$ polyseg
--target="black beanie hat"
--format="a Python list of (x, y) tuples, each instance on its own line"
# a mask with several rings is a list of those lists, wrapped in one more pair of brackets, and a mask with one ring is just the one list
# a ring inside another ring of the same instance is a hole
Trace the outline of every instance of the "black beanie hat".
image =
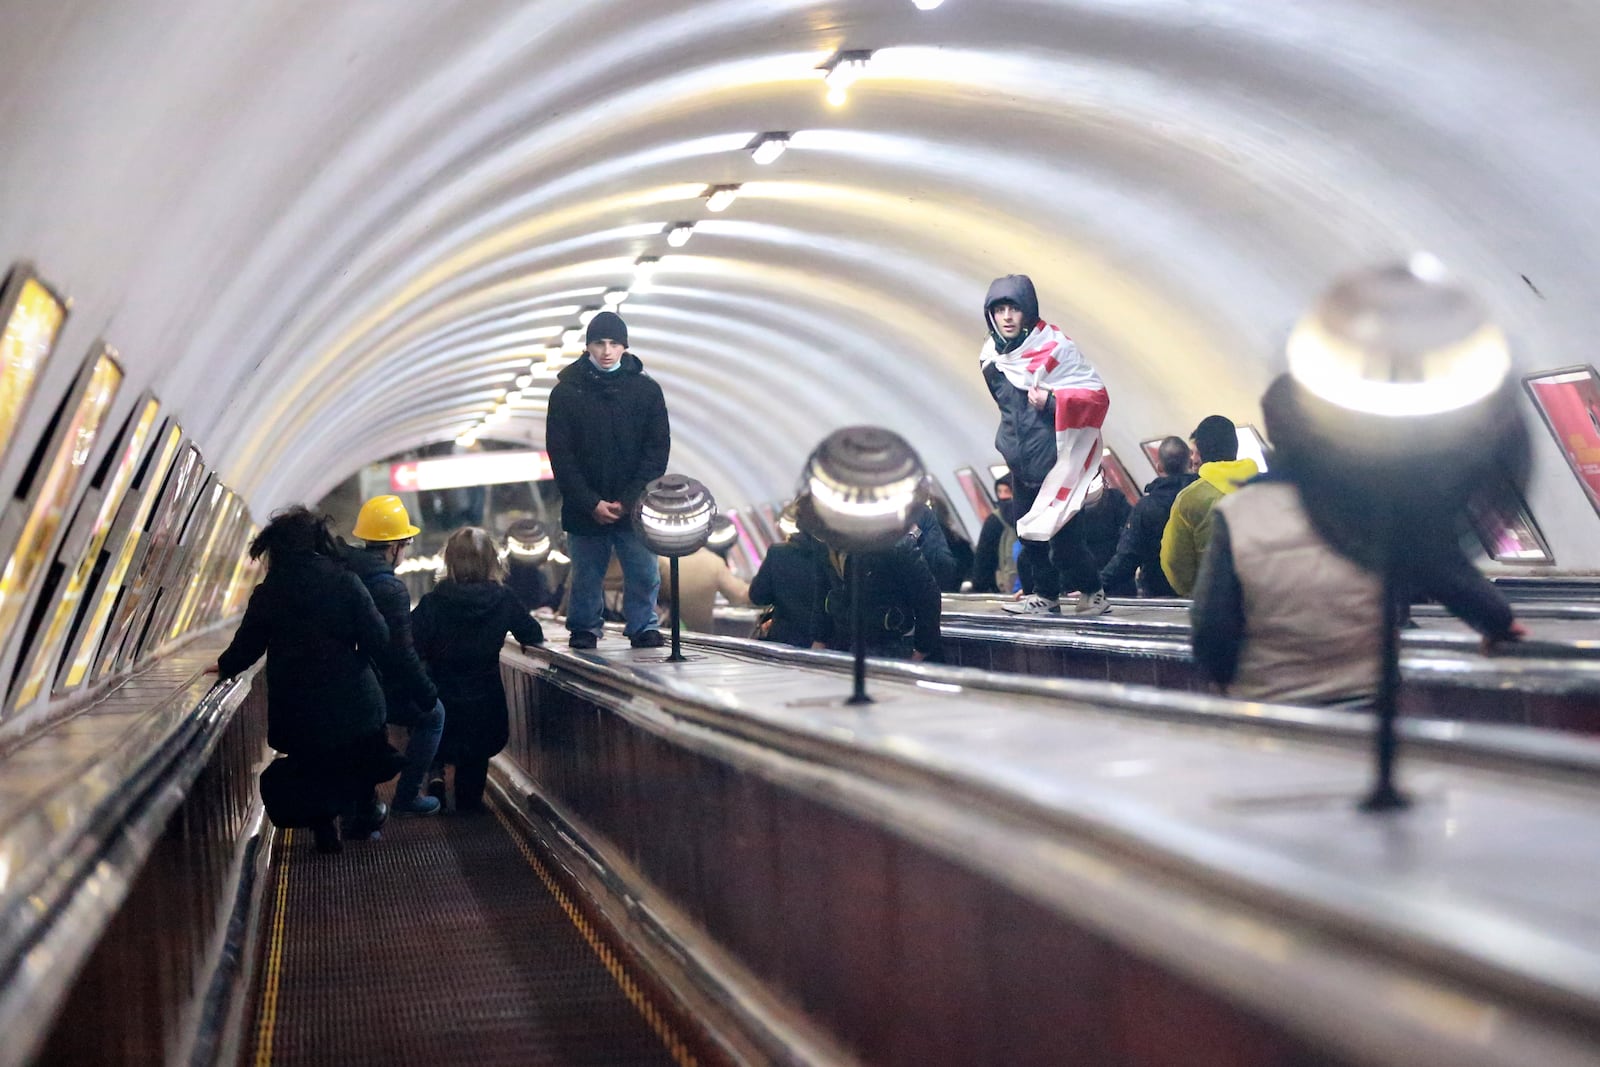
[(1232, 461), (1237, 459), (1238, 441), (1236, 427), (1232, 420), (1220, 415), (1211, 415), (1202, 420), (1191, 436), (1204, 462)]
[(601, 340), (610, 340), (620, 344), (626, 349), (628, 342), (627, 327), (620, 315), (612, 311), (600, 311), (588, 325), (586, 335), (586, 344)]

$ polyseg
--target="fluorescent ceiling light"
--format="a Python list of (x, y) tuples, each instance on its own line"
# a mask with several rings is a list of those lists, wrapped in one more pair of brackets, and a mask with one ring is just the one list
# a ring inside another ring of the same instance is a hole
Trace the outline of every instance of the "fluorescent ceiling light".
[(580, 314), (579, 319), (580, 325), (587, 327), (599, 313), (601, 309), (593, 307), (590, 307), (583, 310)]
[(508, 405), (513, 404), (521, 399), (522, 394), (520, 389), (514, 389), (507, 392), (503, 402)]
[(684, 246), (693, 234), (695, 224), (691, 222), (675, 223), (667, 233), (667, 241), (670, 246), (675, 248)]
[(580, 350), (584, 343), (584, 330), (576, 328), (564, 331), (562, 338), (564, 351), (573, 351)]
[(827, 99), (830, 105), (837, 107), (842, 105), (846, 102), (848, 90), (865, 71), (866, 65), (872, 54), (869, 50), (839, 51), (824, 68), (826, 71), (825, 80), (828, 90)]
[(707, 209), (712, 212), (721, 212), (731, 205), (737, 197), (741, 186), (737, 184), (711, 186), (707, 198)]
[(533, 378), (531, 373), (525, 373), (515, 377), (514, 384), (519, 392), (526, 389), (531, 385)]
[(935, 9), (941, 5), (944, 0), (912, 0), (915, 7), (920, 10), (927, 11)]
[(788, 147), (790, 134), (782, 132), (760, 134), (750, 148), (755, 163), (759, 165), (767, 165), (778, 159)]
[(603, 297), (603, 303), (609, 308), (616, 308), (626, 301), (630, 294), (628, 289), (614, 289), (605, 293)]

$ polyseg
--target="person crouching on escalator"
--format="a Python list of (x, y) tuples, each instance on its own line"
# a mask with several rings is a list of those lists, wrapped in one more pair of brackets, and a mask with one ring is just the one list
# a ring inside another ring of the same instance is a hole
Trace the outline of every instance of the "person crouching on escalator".
[[(438, 753), (438, 761), (456, 766), (456, 811), (461, 814), (481, 811), (489, 761), (509, 740), (508, 713), (498, 658), (508, 632), (524, 646), (544, 644), (543, 630), (517, 595), (503, 583), (503, 571), (493, 538), (481, 528), (467, 527), (454, 531), (443, 549), (446, 577), (421, 599), (411, 615), (416, 645), (449, 711)], [(442, 801), (443, 781), (436, 777), (429, 790)]]
[(345, 549), (346, 564), (366, 586), (390, 630), (391, 656), (379, 666), (385, 698), (387, 723), (407, 729), (406, 764), (397, 785), (390, 809), (401, 815), (433, 815), (441, 806), (435, 798), (419, 795), (425, 776), (433, 761), (447, 714), (435, 687), (414, 651), (410, 619), (410, 593), (395, 571), (420, 529), (411, 523), (404, 504), (397, 496), (387, 495), (371, 498), (363, 504), (353, 531), (365, 547)]
[(1085, 545), (1082, 524), (1073, 521), (1086, 503), (1090, 484), (1100, 467), (1102, 447), (1100, 430), (1109, 407), (1108, 394), (1097, 373), (1066, 334), (1040, 317), (1038, 298), (1030, 277), (1010, 274), (992, 282), (983, 304), (989, 336), (980, 353), (980, 369), (1002, 417), (994, 442), (1014, 477), (1017, 534), (1022, 546), (1021, 572), (1026, 596), (1002, 609), (1023, 614), (1059, 613), (1058, 596), (1065, 590), (1078, 589), (1077, 614), (1101, 614), (1111, 611), (1093, 559)]
[[(341, 850), (335, 816), (371, 796), (374, 784), (393, 776), (398, 769), (384, 735), (385, 699), (372, 663), (389, 657), (389, 632), (364, 585), (344, 567), (327, 519), (297, 505), (275, 515), (249, 546), (250, 557), (267, 561), (266, 577), (253, 591), (240, 626), (215, 667), (223, 681), (238, 675), (266, 654), (268, 745), (285, 755), (263, 774), (263, 797), (268, 800), (269, 779), (290, 766), (294, 769), (291, 805), (307, 817), (286, 824), (311, 826), (319, 852)], [(356, 813), (347, 829), (362, 837), (373, 830), (371, 813)], [(269, 815), (283, 825), (274, 804), (268, 803)]]

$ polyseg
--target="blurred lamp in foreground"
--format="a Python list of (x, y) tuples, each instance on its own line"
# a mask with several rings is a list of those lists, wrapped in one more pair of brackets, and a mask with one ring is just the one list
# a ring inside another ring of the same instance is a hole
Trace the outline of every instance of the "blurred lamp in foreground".
[(1302, 498), (1311, 521), (1336, 551), (1381, 576), (1384, 588), (1382, 667), (1377, 704), (1377, 781), (1362, 807), (1374, 812), (1406, 807), (1407, 800), (1394, 783), (1398, 686), (1398, 630), (1407, 575), (1418, 569), (1421, 555), (1448, 549), (1452, 521), (1463, 512), (1470, 490), (1498, 473), (1519, 481), (1526, 464), (1526, 438), (1518, 415), (1507, 342), (1479, 302), (1430, 255), (1418, 254), (1406, 262), (1355, 273), (1337, 281), (1293, 331), (1286, 346), (1291, 380), (1283, 396), (1284, 407), (1292, 410), (1278, 445), (1301, 484)]
[(645, 545), (658, 555), (669, 558), (672, 617), (670, 662), (681, 662), (679, 591), (679, 558), (691, 554), (706, 545), (717, 516), (716, 504), (708, 490), (700, 482), (682, 475), (669, 473), (647, 484), (635, 507), (634, 525)]
[(901, 436), (879, 427), (859, 426), (837, 430), (820, 443), (807, 462), (804, 478), (802, 525), (815, 525), (819, 536), (834, 549), (850, 554), (847, 563), (852, 605), (852, 646), (855, 659), (854, 691), (849, 704), (871, 702), (865, 691), (864, 605), (861, 597), (859, 553), (887, 549), (907, 533), (927, 496), (925, 470), (918, 455)]

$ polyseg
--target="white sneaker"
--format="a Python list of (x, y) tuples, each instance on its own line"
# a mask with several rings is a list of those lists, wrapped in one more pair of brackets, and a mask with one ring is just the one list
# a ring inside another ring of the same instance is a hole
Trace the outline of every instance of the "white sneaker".
[(1103, 589), (1092, 594), (1080, 593), (1076, 602), (1075, 613), (1081, 615), (1099, 615), (1111, 612), (1112, 608), (1106, 594)]
[(1001, 604), (1003, 610), (1009, 613), (1033, 615), (1048, 614), (1059, 614), (1059, 607), (1055, 601), (1036, 594), (1031, 594), (1018, 601)]

